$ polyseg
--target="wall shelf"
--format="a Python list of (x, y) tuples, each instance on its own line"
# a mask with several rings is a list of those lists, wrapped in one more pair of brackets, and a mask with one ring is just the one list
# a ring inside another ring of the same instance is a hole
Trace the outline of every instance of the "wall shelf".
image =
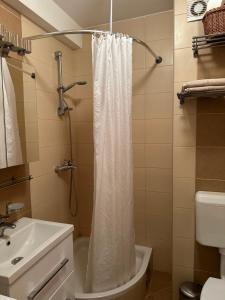
[(208, 48), (211, 48), (225, 46), (225, 31), (224, 33), (210, 34), (211, 35), (194, 36), (192, 39), (192, 48), (194, 57), (198, 57), (199, 53), (200, 50)]
[(25, 182), (28, 181), (32, 180), (33, 178), (30, 174), (29, 176), (19, 177), (14, 177), (14, 176), (7, 180), (3, 182), (0, 182), (0, 190), (3, 189), (8, 188), (8, 187), (17, 185)]

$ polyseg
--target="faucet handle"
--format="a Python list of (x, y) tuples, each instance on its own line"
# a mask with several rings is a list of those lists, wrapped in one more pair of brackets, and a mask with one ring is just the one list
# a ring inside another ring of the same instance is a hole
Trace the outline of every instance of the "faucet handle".
[(6, 210), (7, 215), (8, 215), (18, 212), (24, 208), (24, 203), (16, 202), (14, 203), (7, 203)]
[(6, 219), (7, 220), (9, 217), (9, 215), (0, 215), (0, 224), (4, 223)]

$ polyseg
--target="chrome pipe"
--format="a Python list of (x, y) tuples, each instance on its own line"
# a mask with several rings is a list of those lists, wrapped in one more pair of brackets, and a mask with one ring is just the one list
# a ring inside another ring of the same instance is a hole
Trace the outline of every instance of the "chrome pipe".
[(55, 54), (55, 58), (57, 62), (58, 76), (58, 86), (57, 90), (59, 95), (59, 99), (58, 114), (59, 116), (63, 116), (64, 115), (66, 110), (68, 110), (68, 106), (65, 103), (63, 95), (64, 93), (63, 78), (62, 61), (62, 52), (60, 51), (56, 51)]
[[(27, 37), (24, 38), (24, 40), (36, 40), (45, 38), (61, 36), (62, 35), (81, 34), (110, 34), (112, 33), (108, 31), (92, 30), (62, 30), (64, 31), (59, 31), (41, 34)], [(137, 38), (130, 36), (133, 40), (135, 42), (145, 47), (154, 58), (155, 58), (155, 62), (158, 64), (162, 62), (162, 57), (157, 55), (148, 44), (141, 40)]]

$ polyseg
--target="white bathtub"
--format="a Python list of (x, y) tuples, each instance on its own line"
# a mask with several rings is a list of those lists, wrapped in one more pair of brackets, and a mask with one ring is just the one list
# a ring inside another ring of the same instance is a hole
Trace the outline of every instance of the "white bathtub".
[(151, 248), (140, 246), (136, 246), (136, 275), (128, 282), (122, 286), (118, 288), (105, 292), (99, 293), (84, 293), (84, 282), (87, 263), (87, 259), (89, 239), (87, 238), (80, 238), (75, 242), (74, 253), (75, 277), (75, 300), (87, 299), (98, 300), (96, 299), (112, 300), (110, 299), (127, 300), (142, 300), (145, 298), (146, 288), (146, 273), (150, 260), (152, 252)]

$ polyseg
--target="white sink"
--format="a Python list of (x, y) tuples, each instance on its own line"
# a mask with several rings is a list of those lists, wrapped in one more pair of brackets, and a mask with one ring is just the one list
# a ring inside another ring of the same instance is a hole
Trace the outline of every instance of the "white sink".
[[(74, 228), (73, 225), (45, 221), (28, 218), (23, 218), (15, 223), (17, 225), (15, 229), (9, 229), (5, 230), (5, 234), (9, 237), (6, 239), (0, 239), (0, 284), (11, 284), (35, 263), (64, 239), (72, 232)], [(21, 258), (15, 265), (11, 262), (17, 258)]]

